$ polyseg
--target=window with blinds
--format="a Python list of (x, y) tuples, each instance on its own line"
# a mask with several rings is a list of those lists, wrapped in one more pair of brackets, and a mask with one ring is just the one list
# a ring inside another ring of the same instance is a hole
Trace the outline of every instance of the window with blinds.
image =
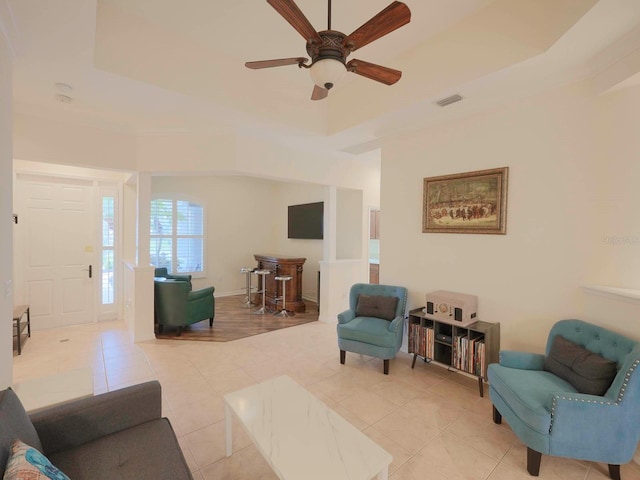
[(186, 200), (156, 198), (151, 201), (150, 249), (151, 263), (157, 267), (166, 267), (170, 273), (195, 273), (204, 271), (204, 210), (202, 206)]

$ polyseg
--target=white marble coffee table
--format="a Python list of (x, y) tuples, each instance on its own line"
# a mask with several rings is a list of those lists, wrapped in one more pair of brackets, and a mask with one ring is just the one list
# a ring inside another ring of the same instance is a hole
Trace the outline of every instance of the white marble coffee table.
[(281, 376), (223, 396), (225, 404), (226, 456), (232, 455), (232, 414), (236, 415), (257, 447), (279, 478), (283, 480), (370, 480), (376, 476), (380, 480), (388, 480), (388, 467), (392, 460), (391, 455), (288, 376)]

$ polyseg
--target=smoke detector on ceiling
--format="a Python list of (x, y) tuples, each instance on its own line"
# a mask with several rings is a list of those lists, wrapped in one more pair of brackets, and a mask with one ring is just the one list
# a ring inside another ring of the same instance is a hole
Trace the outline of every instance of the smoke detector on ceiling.
[(67, 104), (72, 102), (72, 97), (62, 94), (55, 94), (55, 99), (60, 102), (63, 103), (67, 103)]
[(69, 95), (73, 88), (71, 85), (64, 83), (60, 82), (56, 82), (54, 85), (55, 91), (59, 93), (55, 93), (54, 98), (58, 101), (62, 103), (66, 103), (67, 104), (72, 102), (73, 98)]
[(54, 84), (55, 90), (61, 93), (68, 93), (72, 91), (73, 87), (67, 84), (60, 82), (58, 82)]
[(444, 107), (460, 101), (464, 98), (459, 94), (455, 94), (448, 97), (439, 100), (435, 103), (441, 107)]

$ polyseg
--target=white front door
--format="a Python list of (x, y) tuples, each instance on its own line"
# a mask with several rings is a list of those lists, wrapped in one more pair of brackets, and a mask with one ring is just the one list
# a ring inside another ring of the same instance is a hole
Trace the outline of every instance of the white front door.
[(86, 180), (60, 179), (27, 175), (18, 175), (17, 180), (16, 210), (19, 214), (19, 223), (16, 227), (16, 276), (18, 295), (29, 303), (33, 329), (40, 329), (94, 322), (94, 275), (96, 268), (94, 248), (95, 230), (92, 201), (93, 197), (93, 183)]

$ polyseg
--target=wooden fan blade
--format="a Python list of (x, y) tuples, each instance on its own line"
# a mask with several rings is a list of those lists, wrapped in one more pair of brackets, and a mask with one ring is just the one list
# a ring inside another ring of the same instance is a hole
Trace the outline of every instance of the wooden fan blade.
[(320, 100), (326, 98), (328, 95), (328, 90), (317, 85), (314, 85), (314, 88), (312, 93), (311, 100)]
[(389, 85), (395, 84), (401, 77), (402, 73), (401, 71), (378, 65), (360, 60), (356, 59), (353, 59), (346, 64), (347, 70), (370, 79)]
[(408, 7), (403, 2), (394, 1), (387, 7), (349, 35), (344, 41), (344, 45), (348, 47), (352, 52), (393, 31), (410, 22), (411, 17), (411, 13)]
[(304, 57), (293, 57), (289, 58), (268, 60), (247, 62), (245, 64), (246, 67), (252, 69), (258, 69), (274, 67), (290, 65), (297, 64), (299, 65), (304, 64), (309, 60)]
[(268, 3), (292, 26), (301, 34), (306, 41), (314, 40), (322, 44), (322, 39), (320, 36), (293, 0), (267, 0)]

